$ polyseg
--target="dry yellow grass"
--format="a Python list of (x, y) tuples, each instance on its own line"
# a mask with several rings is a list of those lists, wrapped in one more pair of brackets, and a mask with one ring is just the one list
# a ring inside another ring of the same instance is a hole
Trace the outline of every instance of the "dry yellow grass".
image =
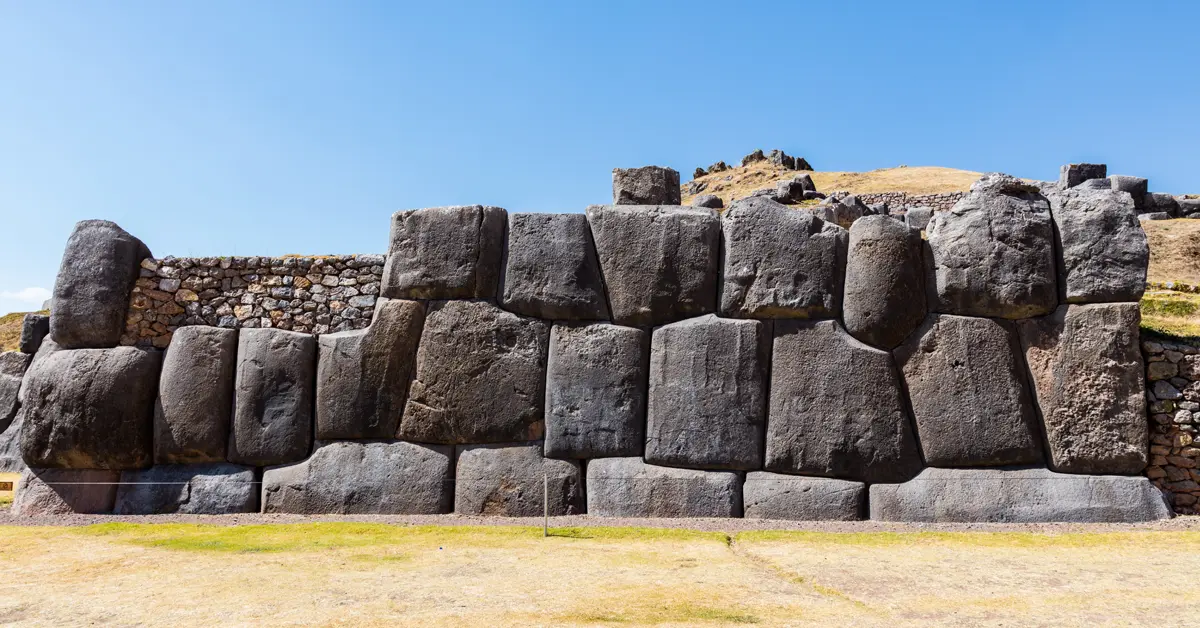
[[(0, 316), (0, 352), (17, 350), (18, 348), (25, 312), (18, 312)], [(43, 311), (42, 314), (47, 314), (47, 311)]]
[(1200, 285), (1200, 220), (1188, 219), (1159, 221), (1143, 221), (1142, 225), (1147, 235), (1150, 246), (1151, 258), (1147, 281), (1156, 282), (1174, 281)]

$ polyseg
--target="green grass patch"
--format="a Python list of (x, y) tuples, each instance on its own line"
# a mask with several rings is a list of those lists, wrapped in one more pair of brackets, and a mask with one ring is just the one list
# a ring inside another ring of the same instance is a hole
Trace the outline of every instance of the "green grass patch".
[(1160, 337), (1167, 340), (1178, 340), (1189, 342), (1200, 340), (1200, 294), (1196, 294), (1163, 290), (1155, 290), (1146, 293), (1141, 301), (1141, 311), (1142, 315), (1141, 330), (1151, 336)]
[(10, 507), (13, 502), (14, 497), (10, 494), (6, 494), (4, 495), (0, 495), (0, 508), (6, 508)]

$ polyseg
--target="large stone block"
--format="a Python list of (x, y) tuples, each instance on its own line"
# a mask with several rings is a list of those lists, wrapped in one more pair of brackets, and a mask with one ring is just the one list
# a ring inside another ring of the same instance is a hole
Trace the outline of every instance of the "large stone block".
[(930, 297), (930, 309), (949, 314), (1017, 319), (1045, 314), (1057, 307), (1058, 295), (1053, 226), (1048, 201), (1035, 186), (1006, 175), (987, 174), (973, 185), (970, 192), (949, 211), (936, 213), (927, 230)]
[(1178, 201), (1173, 195), (1165, 193), (1148, 193), (1143, 198), (1143, 207), (1141, 211), (1148, 213), (1164, 213), (1171, 217), (1177, 217), (1180, 213), (1180, 207)]
[(1094, 164), (1081, 163), (1077, 164), (1068, 164), (1061, 166), (1059, 182), (1061, 188), (1065, 189), (1075, 187), (1089, 180), (1107, 178), (1107, 166), (1104, 164)]
[(894, 356), (903, 374), (916, 423), (918, 437), (927, 465), (940, 467), (1016, 465), (1038, 463), (1043, 460), (1035, 410), (1025, 383), (1024, 366), (1017, 357), (1021, 349), (1013, 326), (1010, 322), (992, 319), (932, 314), (906, 342), (894, 351)]
[(390, 298), (417, 299), (495, 298), (501, 269), (506, 213), (502, 208), (474, 205), (422, 209), (396, 212), (392, 218), (389, 249), (382, 282), (382, 296)]
[(863, 483), (836, 479), (777, 474), (766, 472), (752, 472), (747, 474), (743, 486), (744, 517), (750, 519), (763, 519), (809, 521), (848, 521), (863, 519), (867, 490)]
[(115, 347), (124, 329), (130, 293), (139, 274), (139, 265), (142, 259), (150, 257), (150, 252), (142, 242), (112, 222), (100, 220), (87, 220), (77, 223), (67, 243), (55, 284), (50, 334), (56, 343), (64, 349)]
[(925, 230), (932, 218), (934, 213), (933, 209), (928, 207), (915, 207), (907, 210), (904, 216), (904, 223), (911, 228), (918, 230)]
[(19, 473), (27, 468), (22, 457), (20, 436), (23, 424), (23, 414), (18, 412), (15, 419), (7, 429), (0, 433), (0, 473)]
[(715, 210), (707, 208), (628, 205), (588, 206), (587, 213), (599, 259), (614, 323), (630, 326), (655, 326), (715, 311), (719, 263), (720, 221)]
[(514, 213), (508, 215), (508, 235), (504, 258), (504, 275), (501, 292), (503, 308), (519, 314), (550, 320), (596, 320), (608, 318), (608, 308), (598, 260), (585, 214)]
[(197, 465), (170, 465), (156, 466), (146, 470), (122, 472), (117, 490), (113, 512), (118, 515), (191, 514), (211, 515), (258, 512), (259, 490), (254, 468), (228, 464), (201, 464)]
[(995, 522), (1012, 523), (1067, 522), (1088, 523), (1128, 523), (1171, 518), (1171, 512), (1159, 490), (1145, 477), (1064, 475), (1040, 468), (1020, 469), (950, 469), (928, 468), (911, 481), (901, 484), (878, 484), (870, 486), (869, 499), (871, 520), (946, 523), (956, 522), (973, 523)]
[(608, 517), (740, 517), (742, 513), (742, 473), (727, 471), (706, 471), (655, 466), (646, 464), (639, 458), (604, 458), (589, 461), (587, 471), (587, 511), (590, 515)]
[(681, 205), (680, 177), (678, 172), (670, 168), (655, 166), (647, 166), (638, 168), (626, 169), (617, 168), (613, 170), (612, 178), (613, 190), (613, 203), (619, 205)]
[(724, 270), (720, 309), (723, 316), (745, 318), (811, 318), (834, 317), (840, 314), (848, 235), (845, 229), (816, 217), (806, 211), (799, 211), (760, 197), (736, 200), (722, 218)]
[(397, 438), (418, 442), (457, 444), (528, 441), (543, 438), (543, 407), (549, 323), (509, 313), (488, 302), (447, 301), (430, 304), (417, 354), (416, 369)]
[(1019, 322), (1018, 328), (1036, 399), (1040, 409), (1048, 443), (1051, 469), (1060, 472), (1094, 474), (1140, 474), (1147, 464), (1148, 440), (1143, 363), (1139, 343), (1140, 310), (1137, 303), (1060, 306), (1052, 315)]
[(922, 261), (923, 243), (920, 232), (886, 215), (874, 215), (859, 219), (850, 227), (843, 307), (845, 329), (858, 340), (880, 348), (891, 349), (901, 343), (924, 319), (926, 312), (925, 270)]
[(363, 439), (390, 439), (395, 437), (404, 408), (426, 312), (425, 305), (417, 301), (381, 299), (376, 302), (373, 319), (368, 329), (321, 335), (319, 339), (316, 390), (316, 440)]
[(30, 363), (31, 355), (12, 351), (0, 353), (0, 433), (5, 432), (12, 423), (19, 409), (18, 393), (19, 393), (23, 376)]
[(892, 355), (865, 345), (847, 334), (835, 320), (818, 321), (780, 321), (775, 324), (765, 456), (765, 468), (769, 471), (851, 479), (870, 483), (908, 480), (920, 470), (922, 464)]
[(316, 341), (312, 335), (270, 328), (240, 329), (238, 348), (234, 407), (227, 459), (234, 463), (255, 466), (286, 464), (308, 457), (313, 435), (312, 412), (316, 354)]
[(159, 465), (224, 462), (229, 438), (238, 343), (238, 334), (236, 330), (204, 326), (184, 326), (174, 332), (170, 345), (164, 357), (154, 418), (154, 461)]
[[(542, 516), (544, 493), (548, 490), (548, 511), (551, 516), (582, 514), (585, 508), (584, 487), (580, 462), (543, 458), (541, 443), (467, 446), (459, 450), (455, 483), (455, 513), (461, 515), (484, 515), (521, 517)], [(543, 484), (548, 481), (548, 489)]]
[(334, 442), (320, 444), (308, 460), (288, 466), (269, 468), (263, 474), (263, 513), (322, 514), (442, 514), (451, 512), (453, 504), (453, 451), (451, 447), (400, 442)]
[(547, 374), (545, 422), (545, 453), (546, 457), (587, 459), (605, 457), (641, 456), (644, 449), (647, 388), (649, 333), (639, 329), (600, 323), (587, 324), (556, 324), (551, 330)]
[(1144, 206), (1145, 197), (1148, 192), (1148, 180), (1140, 177), (1118, 175), (1114, 175), (1109, 177), (1111, 189), (1115, 191), (1128, 193), (1132, 197), (1136, 210), (1141, 210)]
[(15, 515), (26, 516), (81, 514), (108, 514), (112, 512), (120, 475), (118, 471), (105, 470), (44, 469), (35, 468), (24, 470), (17, 484), (11, 512)]
[(41, 314), (31, 313), (24, 315), (21, 334), (19, 341), (19, 349), (22, 353), (33, 354), (39, 349), (44, 338), (50, 333), (50, 316)]
[(1059, 265), (1059, 280), (1060, 298), (1069, 303), (1139, 301), (1144, 291), (1150, 252), (1145, 232), (1140, 226), (1132, 199), (1129, 194), (1110, 190), (1086, 190), (1076, 187), (1050, 196), (1052, 214), (1060, 241), (1061, 261)]

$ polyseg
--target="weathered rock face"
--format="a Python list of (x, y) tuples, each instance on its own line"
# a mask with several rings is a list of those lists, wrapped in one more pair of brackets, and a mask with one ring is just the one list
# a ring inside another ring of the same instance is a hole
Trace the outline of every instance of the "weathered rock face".
[(589, 515), (611, 517), (739, 517), (742, 513), (742, 477), (740, 473), (727, 471), (705, 471), (654, 466), (646, 464), (639, 458), (606, 458), (589, 461), (587, 471), (587, 511)]
[(813, 213), (826, 222), (840, 226), (847, 229), (857, 220), (868, 213), (868, 208), (860, 202), (845, 203), (846, 199), (858, 200), (853, 197), (830, 197), (822, 200)]
[(1071, 188), (1093, 179), (1102, 179), (1107, 178), (1107, 168), (1105, 164), (1093, 164), (1082, 163), (1078, 164), (1069, 164), (1061, 166), (1059, 183), (1062, 188)]
[(316, 354), (316, 342), (312, 335), (274, 329), (241, 329), (239, 335), (233, 418), (228, 450), (228, 461), (253, 466), (267, 466), (295, 462), (308, 456), (313, 434), (312, 412)]
[(103, 470), (47, 469), (25, 469), (18, 483), (11, 511), (13, 515), (24, 516), (82, 514), (107, 514), (112, 512), (120, 473), (116, 471)]
[(479, 445), (464, 447), (459, 451), (455, 484), (455, 513), (462, 515), (484, 515), (522, 517), (542, 516), (544, 483), (548, 481), (548, 511), (551, 516), (583, 514), (585, 506), (582, 473), (579, 462), (543, 458), (541, 443), (500, 445)]
[(848, 521), (863, 519), (867, 490), (863, 483), (826, 478), (785, 475), (766, 472), (752, 472), (747, 474), (743, 486), (744, 517), (750, 519), (764, 519), (810, 521)]
[(335, 442), (320, 444), (309, 459), (296, 464), (268, 469), (263, 474), (263, 513), (322, 514), (442, 514), (451, 512), (453, 504), (453, 452), (451, 447), (398, 442)]
[(100, 220), (87, 220), (77, 223), (67, 243), (55, 284), (50, 336), (63, 349), (115, 347), (118, 343), (124, 328), (130, 292), (139, 274), (139, 262), (151, 253), (142, 242), (111, 222)]
[(1139, 341), (1140, 311), (1137, 303), (1060, 306), (1052, 315), (1019, 322), (1018, 328), (1037, 402), (1040, 408), (1049, 448), (1051, 469), (1059, 472), (1101, 474), (1139, 474), (1147, 464), (1148, 435), (1146, 413), (1144, 376)]
[(720, 220), (714, 210), (705, 208), (652, 206), (615, 205), (589, 207), (586, 212), (594, 238), (614, 323), (629, 326), (655, 326), (715, 311), (719, 264)]
[(210, 515), (258, 512), (259, 491), (254, 468), (228, 464), (202, 464), (198, 465), (172, 465), (156, 466), (146, 470), (122, 472), (113, 510), (116, 515), (190, 514)]
[(645, 459), (649, 464), (706, 469), (750, 470), (761, 467), (764, 424), (766, 420), (766, 382), (770, 359), (770, 329), (759, 321), (723, 319), (708, 315), (660, 327), (654, 331), (651, 341)]
[(934, 212), (931, 208), (925, 207), (916, 207), (908, 210), (905, 214), (904, 218), (907, 225), (911, 228), (919, 230), (925, 230), (932, 218)]
[(1173, 195), (1162, 193), (1148, 193), (1143, 198), (1143, 211), (1149, 213), (1164, 213), (1171, 217), (1178, 216), (1180, 208), (1177, 200)]
[(8, 429), (0, 433), (0, 473), (21, 473), (27, 468), (22, 457), (20, 436), (23, 424), (23, 415), (19, 411)]
[(618, 168), (613, 170), (613, 203), (619, 205), (681, 205), (680, 178), (678, 172), (672, 169), (656, 166), (647, 166), (639, 168), (625, 169)]
[(707, 208), (720, 209), (724, 207), (724, 203), (722, 199), (716, 195), (704, 194), (695, 197), (692, 202), (692, 207), (702, 207)]
[(836, 321), (776, 321), (766, 441), (766, 471), (845, 478), (872, 483), (905, 481), (917, 473), (922, 465), (891, 354), (870, 347), (850, 337)]
[(24, 315), (21, 335), (19, 341), (19, 349), (21, 353), (34, 354), (39, 349), (44, 338), (50, 333), (50, 316), (32, 313)]
[(402, 211), (393, 214), (388, 258), (384, 268), (382, 296), (390, 298), (415, 299), (495, 298), (501, 266), (506, 218), (506, 210), (496, 207), (473, 205)]
[(1111, 189), (1115, 191), (1128, 193), (1132, 198), (1134, 205), (1137, 210), (1141, 210), (1144, 205), (1145, 196), (1148, 191), (1148, 180), (1144, 178), (1138, 177), (1118, 175), (1114, 175), (1109, 178)]
[(377, 302), (374, 319), (368, 329), (323, 335), (319, 337), (316, 389), (316, 439), (321, 440), (358, 439), (390, 439), (395, 436), (404, 408), (425, 316), (425, 304), (416, 301), (381, 299)]
[(508, 237), (505, 252), (505, 270), (501, 293), (503, 308), (518, 314), (550, 320), (595, 320), (608, 318), (608, 308), (604, 293), (604, 286), (586, 215), (582, 214), (517, 213), (508, 215)]
[(1044, 469), (950, 469), (928, 468), (911, 481), (901, 484), (877, 484), (871, 486), (869, 498), (871, 519), (887, 521), (934, 522), (987, 522), (1028, 523), (1047, 522), (1124, 523), (1167, 519), (1172, 515), (1160, 492), (1144, 477), (1086, 476), (1055, 473)]
[(990, 319), (931, 314), (920, 328), (893, 353), (905, 380), (926, 465), (935, 467), (994, 466), (1039, 463), (1043, 460), (1034, 408), (1024, 381), (1024, 368), (1017, 356), (1020, 349), (1015, 330), (1009, 322)]
[(720, 310), (723, 316), (743, 318), (815, 318), (836, 316), (840, 313), (848, 236), (846, 230), (815, 217), (808, 212), (795, 210), (763, 198), (748, 198), (735, 201), (722, 218), (724, 271)]
[(21, 436), (22, 456), (30, 467), (116, 470), (144, 468), (152, 461), (153, 407), (162, 355), (157, 351), (132, 348), (61, 350), (52, 342), (45, 342), (25, 375), (20, 395), (24, 419)]
[(923, 242), (919, 232), (885, 215), (863, 217), (850, 227), (843, 305), (843, 319), (847, 331), (861, 342), (890, 350), (901, 343), (925, 317), (925, 271), (922, 261)]
[(543, 407), (549, 323), (512, 314), (486, 302), (449, 301), (430, 304), (417, 355), (416, 370), (397, 437), (408, 441), (455, 444), (528, 441), (543, 438)]
[(237, 356), (238, 334), (236, 330), (199, 326), (186, 326), (174, 333), (172, 343), (164, 358), (154, 416), (154, 461), (159, 465), (223, 462), (226, 454), (234, 396), (233, 390)]
[(1051, 196), (1051, 209), (1061, 244), (1061, 258), (1059, 282), (1060, 298), (1069, 303), (1139, 301), (1144, 291), (1149, 258), (1149, 249), (1145, 233), (1138, 223), (1136, 210), (1129, 194), (1110, 190), (1086, 190), (1075, 188)]
[(30, 362), (31, 356), (18, 352), (5, 352), (0, 354), (0, 433), (5, 432), (13, 422), (19, 407), (18, 396), (23, 375)]
[(556, 324), (551, 331), (546, 385), (545, 436), (545, 456), (553, 458), (574, 458), (583, 459), (642, 455), (645, 441), (649, 333), (639, 329), (600, 323), (590, 324)]
[(941, 313), (1015, 319), (1041, 315), (1053, 310), (1058, 302), (1053, 228), (1048, 202), (1035, 187), (1007, 175), (987, 174), (974, 184), (969, 194), (957, 203), (950, 212), (937, 212), (927, 229), (932, 309)]

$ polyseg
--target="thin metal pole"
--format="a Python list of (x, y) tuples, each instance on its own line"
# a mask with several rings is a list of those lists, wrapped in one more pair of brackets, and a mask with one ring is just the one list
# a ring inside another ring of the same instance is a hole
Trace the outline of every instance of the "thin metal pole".
[(545, 471), (543, 474), (543, 495), (544, 517), (544, 537), (548, 537), (548, 475)]

